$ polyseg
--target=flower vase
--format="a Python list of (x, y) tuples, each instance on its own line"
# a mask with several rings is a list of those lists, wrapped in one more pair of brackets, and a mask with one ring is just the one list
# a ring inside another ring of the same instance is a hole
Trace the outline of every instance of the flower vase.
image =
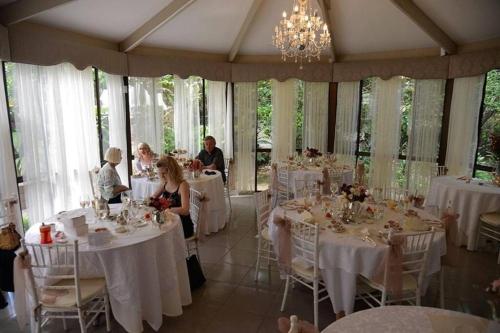
[(200, 170), (194, 170), (193, 173), (193, 178), (196, 179), (200, 177), (200, 172), (201, 174)]

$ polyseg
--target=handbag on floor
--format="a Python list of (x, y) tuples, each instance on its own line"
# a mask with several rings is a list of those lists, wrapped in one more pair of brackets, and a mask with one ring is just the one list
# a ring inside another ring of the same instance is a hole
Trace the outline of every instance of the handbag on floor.
[(194, 290), (200, 287), (204, 284), (206, 280), (203, 273), (202, 269), (197, 257), (194, 254), (187, 258), (186, 259), (186, 260), (188, 271), (190, 286), (190, 290)]

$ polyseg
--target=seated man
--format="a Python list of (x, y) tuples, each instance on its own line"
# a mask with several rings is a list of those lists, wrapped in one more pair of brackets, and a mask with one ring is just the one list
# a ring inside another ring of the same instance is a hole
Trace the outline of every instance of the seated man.
[(205, 149), (201, 150), (196, 159), (199, 159), (204, 166), (203, 169), (208, 169), (217, 170), (221, 172), (224, 183), (226, 182), (224, 159), (222, 150), (215, 146), (217, 142), (213, 136), (206, 136), (204, 139), (204, 145)]

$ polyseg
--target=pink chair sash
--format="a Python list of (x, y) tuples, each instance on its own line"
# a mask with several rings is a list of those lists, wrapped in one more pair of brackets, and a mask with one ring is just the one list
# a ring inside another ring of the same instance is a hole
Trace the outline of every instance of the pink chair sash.
[(275, 247), (277, 254), (278, 259), (278, 263), (280, 270), (286, 273), (289, 272), (291, 265), (291, 223), (289, 219), (280, 217), (281, 216), (274, 216), (273, 223), (278, 227), (277, 231), (278, 235), (278, 246)]
[[(388, 293), (397, 298), (401, 295), (403, 279), (402, 274), (402, 266), (403, 254), (402, 248), (404, 240), (404, 237), (399, 235), (394, 235), (388, 242), (390, 247), (386, 256), (377, 269), (373, 280), (378, 283), (385, 286)], [(384, 278), (385, 268), (388, 264), (387, 274)]]
[(446, 241), (447, 251), (446, 255), (442, 259), (442, 264), (449, 266), (457, 266), (459, 262), (459, 247), (455, 244), (454, 239), (456, 239), (457, 233), (457, 220), (460, 215), (449, 209), (442, 214), (441, 219), (442, 223), (443, 223), (446, 235)]

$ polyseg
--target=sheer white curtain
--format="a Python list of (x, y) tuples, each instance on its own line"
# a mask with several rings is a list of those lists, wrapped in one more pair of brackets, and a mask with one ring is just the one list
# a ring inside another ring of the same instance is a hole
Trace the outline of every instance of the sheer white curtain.
[(322, 152), (327, 152), (328, 128), (328, 106), (329, 86), (329, 82), (304, 82), (304, 120), (303, 141), (302, 148), (311, 147), (318, 149)]
[(216, 137), (217, 145), (223, 152), (225, 157), (231, 157), (232, 149), (232, 102), (226, 95), (226, 82), (208, 81), (206, 81), (207, 87), (207, 99), (208, 125), (207, 134)]
[(339, 82), (338, 88), (335, 134), (334, 149), (334, 153), (340, 161), (354, 166), (356, 148), (359, 105), (360, 81), (355, 82)]
[(451, 106), (449, 128), (447, 145), (446, 164), (449, 174), (454, 175), (466, 175), (471, 176), (473, 169), (477, 143), (477, 134), (480, 108), (482, 97), (485, 74), (480, 76), (460, 78), (454, 80), (453, 92)]
[[(7, 105), (4, 87), (4, 80), (3, 75), (0, 75), (0, 152), (0, 177), (0, 200), (13, 198), (17, 199), (18, 197), (16, 174), (10, 135), (9, 118), (7, 112)], [(17, 230), (22, 231), (22, 226), (19, 214), (17, 220)], [(17, 214), (19, 211), (19, 207), (17, 204), (15, 207)]]
[(401, 88), (402, 82), (400, 77), (394, 77), (388, 80), (384, 80), (377, 78), (375, 82), (373, 99), (371, 100), (370, 113), (372, 124), (370, 179), (370, 185), (373, 187), (389, 187), (393, 186), (393, 182), (397, 168), (400, 138), (400, 118)]
[(253, 83), (234, 83), (234, 125), (235, 139), (234, 143), (236, 175), (236, 189), (240, 192), (253, 192), (255, 188), (255, 165), (256, 143), (256, 121), (257, 99), (257, 85), (254, 81)]
[(174, 121), (175, 147), (178, 148), (187, 149), (188, 153), (193, 156), (198, 154), (201, 148), (200, 131), (199, 98), (199, 85), (196, 77), (190, 77), (187, 79), (182, 79), (178, 76), (174, 76)]
[(436, 164), (439, 148), (443, 106), (444, 100), (445, 80), (416, 80), (413, 98), (413, 107), (411, 121), (409, 125), (410, 131), (408, 137), (407, 168), (407, 181), (408, 189), (413, 193), (426, 194), (430, 182), (431, 172)]
[(113, 75), (105, 73), (105, 77), (107, 85), (106, 93), (109, 106), (109, 147), (117, 147), (121, 149), (122, 153), (122, 161), (116, 168), (123, 184), (128, 186), (128, 165), (126, 129), (126, 118), (123, 87), (123, 77), (118, 75)]
[(297, 79), (292, 79), (282, 82), (271, 80), (272, 108), (272, 123), (271, 136), (273, 144), (271, 155), (271, 159), (273, 163), (281, 160), (285, 160), (287, 156), (293, 154), (296, 148), (296, 129), (295, 122), (297, 103)]
[(162, 154), (164, 150), (163, 145), (164, 130), (163, 123), (163, 117), (166, 107), (163, 102), (161, 86), (158, 78), (152, 78), (130, 77), (129, 82), (130, 114), (132, 150), (134, 153), (139, 143), (144, 142), (148, 143), (153, 151)]
[(59, 211), (78, 207), (80, 195), (91, 195), (91, 189), (88, 171), (99, 163), (98, 141), (94, 108), (94, 93), (91, 67), (81, 71), (68, 64), (46, 67), (21, 64), (16, 64), (14, 70), (14, 91), (17, 104), (16, 117), (16, 125), (19, 129), (22, 146), (23, 173), (26, 201), (30, 223), (39, 222)]
[(225, 120), (226, 128), (225, 126), (226, 131), (225, 135), (226, 139), (225, 146), (226, 150), (225, 153), (228, 158), (233, 158), (233, 145), (234, 147), (233, 140), (234, 140), (233, 135), (233, 84), (228, 82), (227, 90), (226, 111), (227, 109), (226, 116), (226, 122)]

